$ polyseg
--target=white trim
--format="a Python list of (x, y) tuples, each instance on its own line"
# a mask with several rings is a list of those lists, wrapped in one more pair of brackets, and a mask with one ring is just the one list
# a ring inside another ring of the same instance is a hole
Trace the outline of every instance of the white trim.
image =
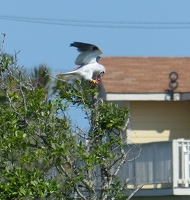
[(179, 140), (173, 140), (172, 143), (172, 156), (173, 160), (172, 158), (173, 172), (173, 187), (176, 188), (178, 187), (179, 171), (179, 166), (178, 162), (179, 156), (178, 141)]
[[(107, 93), (106, 96), (106, 100), (109, 101), (170, 101), (171, 99), (169, 95), (165, 93), (144, 93), (139, 94), (135, 93), (131, 94), (111, 93)], [(174, 101), (186, 100), (190, 100), (190, 92), (188, 93), (174, 93)]]
[(173, 191), (173, 195), (190, 195), (190, 189), (188, 188), (174, 188)]

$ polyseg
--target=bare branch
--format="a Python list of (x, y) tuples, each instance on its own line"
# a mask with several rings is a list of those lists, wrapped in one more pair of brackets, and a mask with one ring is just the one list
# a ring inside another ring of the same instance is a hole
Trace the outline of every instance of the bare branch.
[(88, 199), (79, 191), (78, 186), (75, 185), (74, 188), (77, 193), (80, 197), (81, 199), (86, 200)]
[(126, 200), (130, 200), (143, 186), (144, 185), (141, 185), (137, 186), (137, 187), (130, 195)]
[(121, 158), (121, 160), (118, 166), (113, 175), (116, 176), (114, 175), (118, 175), (117, 174), (124, 163), (125, 163), (126, 159), (126, 152), (125, 154), (124, 150), (120, 151), (122, 152), (122, 155), (119, 159), (118, 157), (117, 163)]

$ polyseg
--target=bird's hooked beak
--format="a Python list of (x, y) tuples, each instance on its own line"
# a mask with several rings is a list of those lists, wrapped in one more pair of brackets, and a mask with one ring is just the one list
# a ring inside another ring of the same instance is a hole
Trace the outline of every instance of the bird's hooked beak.
[(100, 72), (100, 73), (97, 77), (96, 79), (98, 83), (98, 84), (102, 82), (102, 77), (104, 76), (104, 72)]

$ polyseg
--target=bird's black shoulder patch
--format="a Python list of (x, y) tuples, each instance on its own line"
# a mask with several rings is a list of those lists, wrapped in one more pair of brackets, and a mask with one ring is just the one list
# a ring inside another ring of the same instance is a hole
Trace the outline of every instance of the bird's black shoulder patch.
[(79, 52), (92, 51), (98, 50), (99, 49), (96, 45), (87, 43), (79, 42), (74, 42), (70, 44), (70, 47), (76, 47)]

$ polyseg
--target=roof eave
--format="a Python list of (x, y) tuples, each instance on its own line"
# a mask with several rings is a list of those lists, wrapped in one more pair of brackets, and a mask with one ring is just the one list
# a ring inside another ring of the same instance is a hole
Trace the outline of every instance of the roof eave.
[[(168, 101), (172, 100), (171, 95), (164, 93), (106, 93), (106, 100), (109, 101)], [(173, 94), (173, 100), (176, 101), (190, 100), (190, 92), (182, 92), (184, 93), (178, 92), (177, 94), (177, 92)]]

